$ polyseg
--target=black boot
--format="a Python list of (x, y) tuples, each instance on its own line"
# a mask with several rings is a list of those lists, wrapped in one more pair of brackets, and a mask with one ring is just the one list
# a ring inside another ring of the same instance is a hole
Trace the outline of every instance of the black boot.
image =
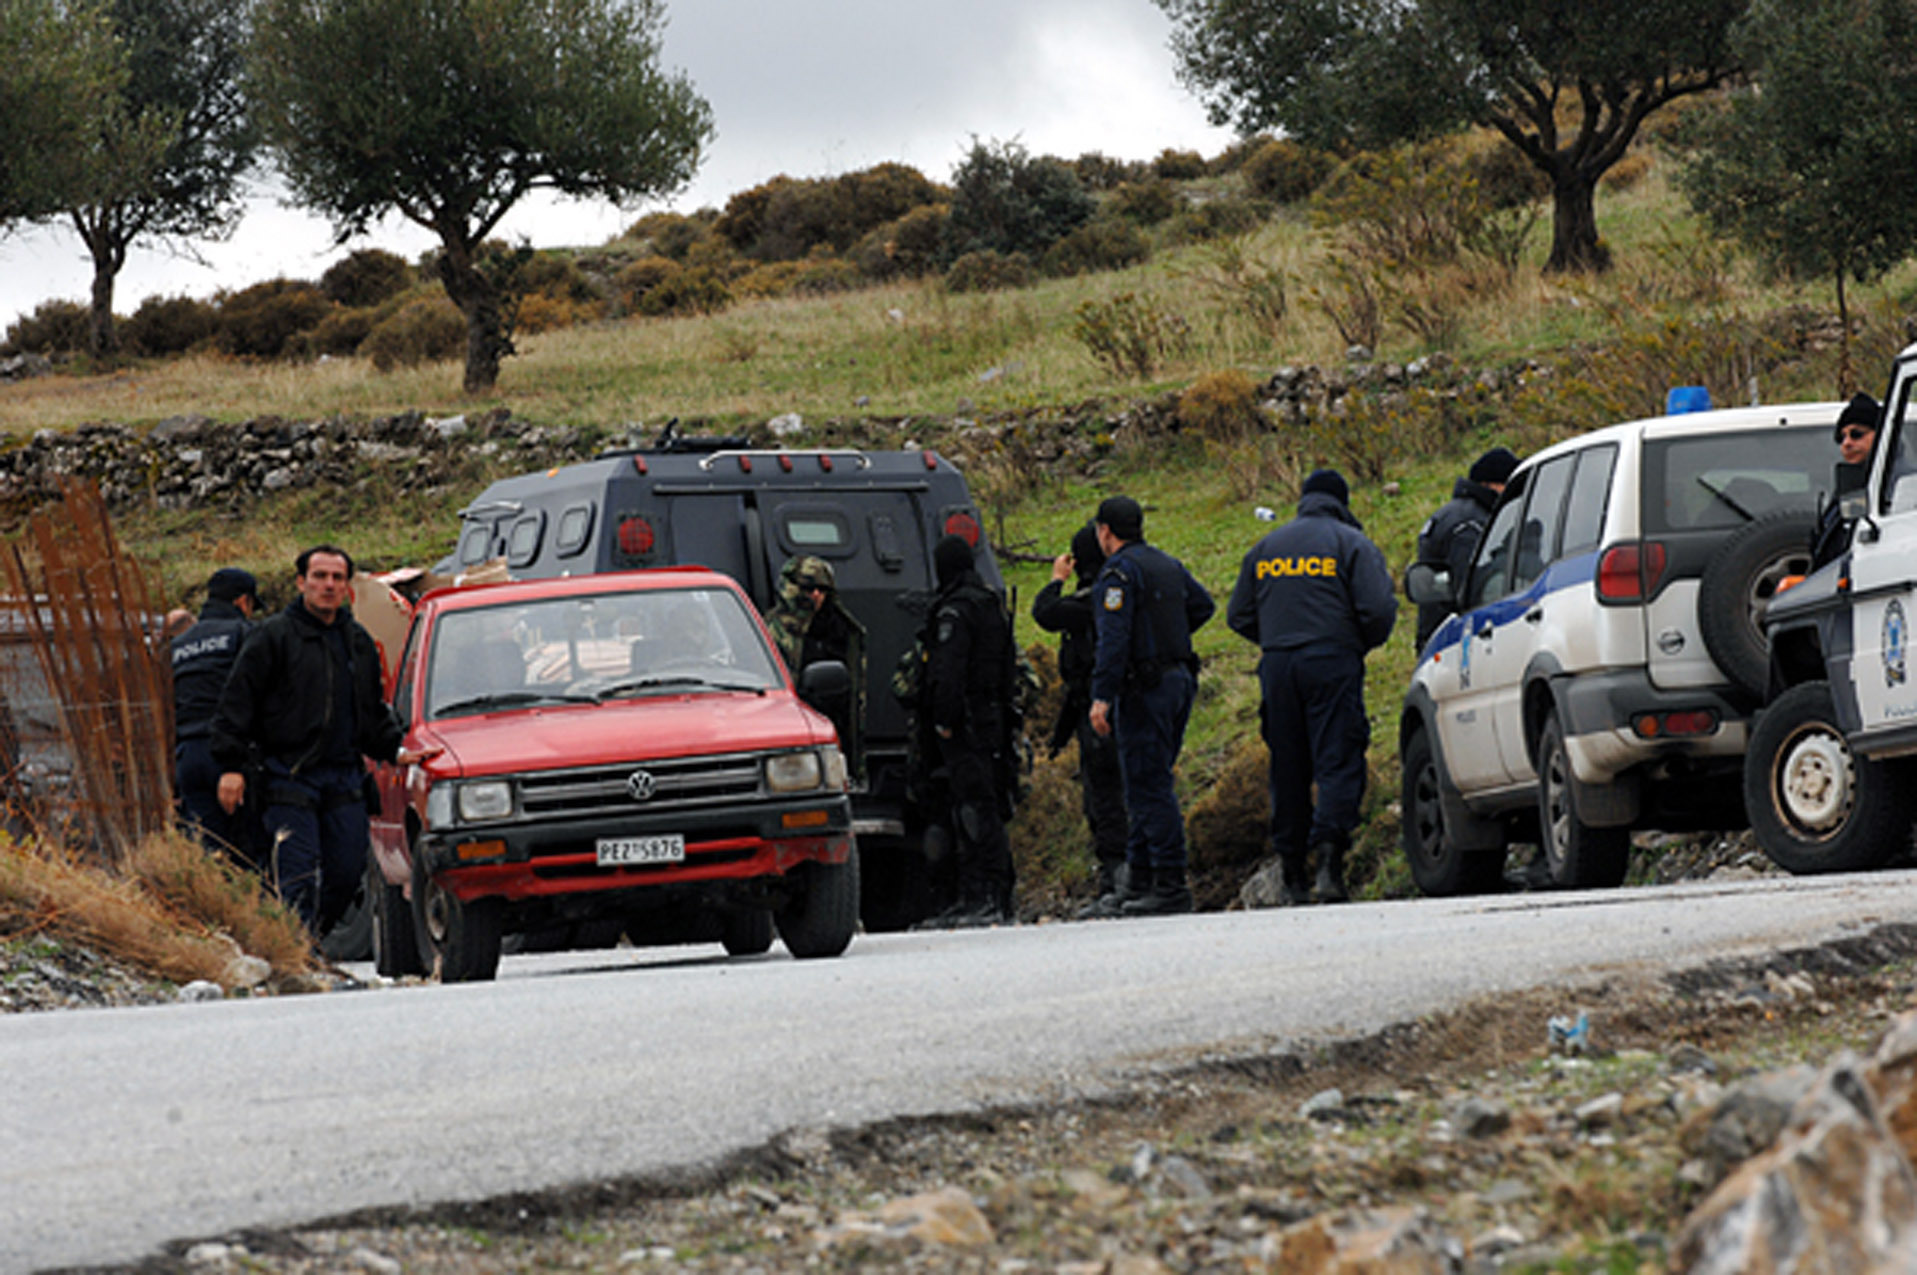
[(1315, 899), (1321, 903), (1344, 903), (1349, 899), (1343, 877), (1343, 848), (1333, 843), (1321, 843), (1312, 851), (1318, 863), (1315, 891)]
[(1152, 872), (1151, 890), (1141, 898), (1129, 901), (1123, 905), (1122, 913), (1125, 917), (1180, 914), (1193, 911), (1194, 904), (1184, 868), (1155, 868)]
[(1152, 871), (1146, 866), (1119, 864), (1114, 873), (1113, 889), (1082, 908), (1076, 915), (1077, 919), (1112, 919), (1127, 915), (1127, 905), (1143, 898), (1151, 892)]
[(1302, 856), (1290, 855), (1281, 858), (1282, 883), (1282, 900), (1286, 906), (1306, 906), (1312, 902), (1309, 880), (1309, 860)]

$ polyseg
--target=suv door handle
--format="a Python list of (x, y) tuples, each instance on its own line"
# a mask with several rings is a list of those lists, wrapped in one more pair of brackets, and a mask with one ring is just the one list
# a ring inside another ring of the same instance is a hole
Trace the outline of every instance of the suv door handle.
[(1481, 640), (1489, 640), (1494, 634), (1494, 626), (1488, 619), (1476, 632), (1474, 636)]
[(1543, 617), (1543, 612), (1541, 606), (1533, 608), (1525, 614), (1524, 619), (1529, 623), (1535, 624), (1540, 623)]

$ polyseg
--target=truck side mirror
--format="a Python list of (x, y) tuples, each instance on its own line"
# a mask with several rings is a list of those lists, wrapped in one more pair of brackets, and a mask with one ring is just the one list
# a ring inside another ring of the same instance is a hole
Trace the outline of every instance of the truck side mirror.
[(1414, 562), (1406, 568), (1403, 584), (1405, 595), (1417, 605), (1440, 605), (1455, 608), (1455, 587), (1448, 568), (1427, 562)]
[(852, 689), (851, 676), (845, 664), (835, 660), (822, 660), (806, 666), (800, 674), (798, 690), (801, 697), (805, 702), (822, 711), (829, 711), (849, 701)]

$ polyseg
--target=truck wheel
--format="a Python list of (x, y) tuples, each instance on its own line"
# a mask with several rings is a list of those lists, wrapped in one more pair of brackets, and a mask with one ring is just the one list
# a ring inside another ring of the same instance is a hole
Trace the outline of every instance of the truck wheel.
[(764, 908), (724, 912), (722, 919), (723, 934), (722, 943), (727, 954), (735, 957), (757, 955), (769, 950), (774, 940), (774, 926), (772, 913)]
[(774, 914), (780, 939), (795, 958), (806, 959), (838, 956), (847, 948), (857, 927), (859, 910), (859, 854), (855, 844), (842, 864), (811, 863), (801, 866), (805, 879), (800, 893)]
[(1573, 775), (1559, 719), (1554, 711), (1547, 716), (1538, 743), (1539, 810), (1541, 843), (1552, 884), (1562, 887), (1615, 887), (1624, 880), (1629, 866), (1630, 841), (1627, 827), (1598, 828), (1583, 824), (1576, 814)]
[(1807, 574), (1811, 564), (1810, 542), (1816, 520), (1806, 512), (1777, 512), (1751, 522), (1720, 545), (1707, 562), (1701, 580), (1697, 605), (1699, 622), (1706, 650), (1731, 682), (1751, 695), (1762, 696), (1767, 688), (1769, 669), (1768, 641), (1761, 625), (1763, 611), (1785, 576)]
[(426, 963), (422, 959), (413, 912), (402, 888), (387, 884), (374, 856), (369, 853), (365, 891), (372, 915), (371, 934), (372, 955), (376, 971), (383, 977), (393, 978), (426, 973)]
[(1744, 792), (1748, 816), (1759, 844), (1773, 861), (1794, 875), (1857, 870), (1881, 865), (1909, 841), (1912, 810), (1906, 776), (1892, 763), (1871, 761), (1853, 754), (1836, 723), (1829, 683), (1815, 680), (1791, 688), (1760, 714), (1747, 746), (1744, 768)]
[(1401, 801), (1402, 815), (1401, 841), (1414, 882), (1426, 895), (1439, 896), (1486, 892), (1501, 885), (1504, 851), (1463, 852), (1447, 834), (1443, 808), (1443, 778), (1427, 733), (1420, 729), (1411, 736), (1403, 753)]
[(437, 966), (441, 983), (491, 980), (495, 977), (501, 950), (504, 900), (496, 897), (464, 901), (431, 880), (425, 873), (423, 855), (414, 855), (413, 908), (419, 936)]

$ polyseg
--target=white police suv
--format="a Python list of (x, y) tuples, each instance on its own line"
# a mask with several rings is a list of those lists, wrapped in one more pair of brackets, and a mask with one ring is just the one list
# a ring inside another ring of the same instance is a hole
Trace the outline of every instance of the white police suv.
[(1553, 885), (1613, 886), (1627, 875), (1631, 830), (1742, 827), (1741, 765), (1750, 719), (1765, 693), (1769, 657), (1759, 618), (1780, 580), (1807, 570), (1816, 509), (1832, 487), (1838, 402), (1683, 413), (1611, 426), (1548, 448), (1516, 470), (1491, 518), (1466, 579), (1452, 582), (1442, 568), (1416, 563), (1406, 573), (1411, 599), (1455, 608), (1424, 648), (1401, 710), (1402, 840), (1414, 881), (1429, 895), (1499, 888), (1509, 844), (1536, 842)]

